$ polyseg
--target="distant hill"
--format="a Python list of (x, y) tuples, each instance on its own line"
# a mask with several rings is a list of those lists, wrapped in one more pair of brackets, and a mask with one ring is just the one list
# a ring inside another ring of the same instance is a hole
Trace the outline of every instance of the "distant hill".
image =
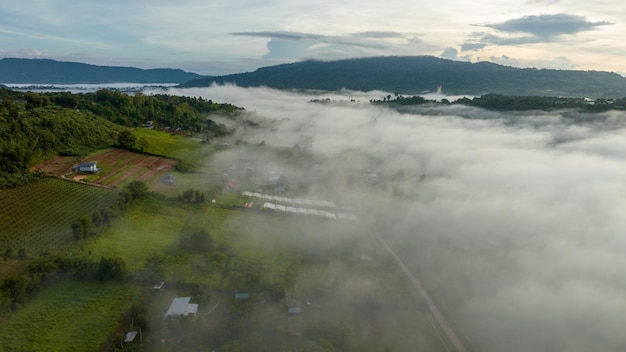
[(5, 58), (0, 60), (0, 82), (6, 83), (35, 84), (95, 84), (128, 82), (137, 83), (180, 83), (204, 77), (194, 73), (187, 72), (177, 69), (143, 69), (128, 67), (101, 66), (72, 62), (65, 62), (46, 59), (31, 59)]
[(310, 89), (335, 90), (343, 88), (363, 91), (378, 90), (403, 94), (418, 94), (428, 91), (435, 91), (440, 86), (446, 94), (455, 94), (480, 95), (486, 93), (495, 93), (508, 95), (622, 98), (626, 96), (626, 78), (614, 73), (593, 71), (581, 71), (525, 68), (521, 69), (486, 62), (474, 63), (455, 61), (428, 56), (413, 56), (411, 57), (382, 57), (353, 59), (334, 61), (306, 61), (260, 68), (253, 72), (203, 78), (185, 83), (181, 87), (197, 87), (208, 86), (213, 83), (234, 83), (240, 86), (265, 86), (282, 89)]

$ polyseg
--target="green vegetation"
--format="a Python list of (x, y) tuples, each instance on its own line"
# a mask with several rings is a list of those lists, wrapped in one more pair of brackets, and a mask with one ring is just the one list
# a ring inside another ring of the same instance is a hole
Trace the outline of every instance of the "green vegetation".
[(440, 86), (446, 94), (457, 95), (467, 94), (475, 96), (487, 92), (507, 95), (585, 97), (596, 98), (617, 98), (626, 96), (626, 79), (618, 74), (607, 72), (524, 68), (522, 69), (485, 62), (474, 63), (449, 60), (430, 56), (410, 56), (406, 57), (390, 56), (386, 57), (362, 58), (333, 61), (306, 61), (260, 68), (252, 72), (235, 74), (224, 76), (203, 78), (182, 84), (183, 87), (206, 87), (214, 83), (236, 83), (239, 87), (264, 86), (281, 89), (307, 89), (336, 91), (342, 89), (365, 91), (379, 90), (413, 95), (436, 91)]
[(174, 97), (163, 95), (146, 96), (140, 93), (130, 96), (123, 93), (104, 89), (95, 93), (81, 94), (74, 94), (67, 92), (44, 93), (18, 92), (0, 88), (0, 189), (14, 187), (28, 183), (33, 179), (28, 169), (44, 160), (60, 155), (84, 155), (99, 149), (115, 145), (119, 145), (125, 148), (146, 152), (163, 150), (163, 143), (155, 143), (156, 136), (149, 138), (129, 131), (128, 128), (143, 126), (184, 134), (199, 133), (205, 138), (224, 135), (230, 132), (224, 126), (209, 119), (210, 114), (233, 115), (241, 109), (229, 104), (219, 104), (199, 98)]
[(197, 159), (203, 151), (200, 150), (198, 141), (178, 135), (152, 129), (139, 128), (132, 131), (137, 141), (145, 141), (145, 145), (142, 151), (151, 154), (172, 157), (181, 160), (186, 160), (188, 161)]
[(130, 67), (99, 66), (82, 63), (58, 61), (45, 59), (2, 58), (0, 62), (0, 81), (5, 82), (35, 84), (34, 83), (48, 84), (105, 83), (127, 82), (160, 84), (165, 83), (177, 83), (199, 78), (200, 75), (176, 69), (142, 69)]
[(621, 99), (599, 99), (593, 100), (581, 98), (548, 97), (542, 96), (508, 96), (496, 94), (487, 94), (477, 97), (471, 99), (467, 98), (462, 98), (451, 103), (445, 99), (440, 102), (425, 99), (419, 96), (414, 96), (406, 97), (396, 94), (394, 98), (390, 95), (380, 100), (371, 100), (375, 104), (384, 104), (396, 108), (401, 109), (405, 106), (431, 104), (439, 104), (443, 105), (456, 104), (478, 107), (491, 110), (502, 111), (547, 110), (568, 109), (577, 109), (589, 112), (599, 112), (611, 110), (622, 110), (626, 109), (626, 97)]
[(128, 310), (128, 305), (138, 293), (138, 286), (126, 283), (110, 283), (63, 281), (42, 291), (30, 302), (10, 315), (10, 319), (0, 329), (0, 350), (5, 351), (91, 351), (97, 350), (96, 346), (103, 346), (112, 334), (116, 331), (118, 322)]
[(95, 211), (115, 205), (116, 193), (106, 189), (82, 185), (69, 181), (53, 178), (42, 178), (36, 182), (14, 189), (0, 190), (0, 251), (2, 255), (8, 250), (12, 250), (15, 255), (20, 248), (25, 248), (28, 256), (37, 256), (41, 251), (50, 253), (70, 251), (73, 247), (73, 239), (70, 224), (84, 216), (90, 217)]

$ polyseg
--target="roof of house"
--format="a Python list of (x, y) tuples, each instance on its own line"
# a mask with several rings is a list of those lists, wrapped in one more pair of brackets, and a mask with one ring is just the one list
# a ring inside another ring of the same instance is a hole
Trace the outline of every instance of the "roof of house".
[(289, 307), (288, 310), (288, 314), (297, 314), (301, 313), (301, 308), (299, 307)]
[[(166, 316), (175, 315), (188, 315), (187, 308), (190, 304), (189, 304), (191, 297), (178, 297), (173, 299), (171, 304), (166, 314)], [(196, 306), (196, 312), (197, 310), (197, 304)]]
[(138, 331), (130, 331), (125, 335), (125, 339), (124, 342), (132, 342), (135, 338), (138, 333)]
[(246, 299), (250, 298), (250, 293), (242, 292), (238, 292), (234, 294), (235, 299)]
[(198, 310), (198, 304), (190, 304), (192, 303), (188, 304), (185, 310), (185, 315), (190, 315), (188, 314), (195, 315), (196, 315)]
[(84, 162), (79, 164), (78, 166), (81, 167), (95, 166), (98, 163), (94, 161), (90, 161), (92, 162)]

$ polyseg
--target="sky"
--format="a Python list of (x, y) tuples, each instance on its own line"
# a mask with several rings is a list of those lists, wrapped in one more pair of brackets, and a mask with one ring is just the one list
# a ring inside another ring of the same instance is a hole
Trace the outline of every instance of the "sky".
[(263, 66), (309, 59), (331, 60), (358, 57), (404, 55), (430, 55), (471, 62), (489, 61), (509, 66), (610, 71), (626, 75), (626, 46), (622, 42), (626, 35), (626, 3), (614, 0), (583, 1), (579, 0), (487, 0), (471, 1), (441, 0), (436, 2), (396, 0), (381, 1), (359, 0), (336, 1), (322, 0), (279, 1), (273, 0), (182, 0), (178, 1), (146, 0), (75, 1), (71, 0), (20, 0), (0, 3), (0, 57), (46, 58), (95, 64), (146, 68), (169, 67), (209, 75), (247, 72)]
[[(314, 167), (304, 167), (297, 163), (307, 158), (286, 158), (282, 165), (247, 148), (230, 150), (243, 153), (235, 160), (253, 158), (254, 164), (284, 173), (292, 186), (308, 179), (310, 194), (298, 194), (303, 198), (324, 199), (357, 206), (362, 227), (378, 229), (422, 282), (450, 322), (473, 350), (486, 352), (569, 351), (625, 351), (626, 342), (622, 328), (626, 322), (626, 286), (623, 279), (626, 266), (626, 217), (626, 184), (626, 113), (618, 110), (594, 115), (573, 111), (494, 112), (460, 105), (420, 106), (401, 112), (369, 104), (369, 100), (382, 92), (334, 92), (317, 95), (267, 89), (217, 85), (208, 88), (170, 89), (170, 94), (205, 97), (246, 107), (234, 139), (257, 145), (284, 146), (288, 148), (306, 141)], [(363, 172), (381, 175), (379, 183), (369, 186), (353, 176)], [(329, 103), (310, 103), (312, 98), (334, 100)], [(210, 157), (213, 163), (222, 156), (218, 154)], [(365, 281), (368, 275), (354, 275)]]

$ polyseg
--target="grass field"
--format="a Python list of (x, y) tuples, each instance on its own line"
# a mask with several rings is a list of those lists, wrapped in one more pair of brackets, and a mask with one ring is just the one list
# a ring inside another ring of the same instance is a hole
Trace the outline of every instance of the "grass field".
[(95, 211), (114, 203), (116, 193), (109, 190), (80, 184), (55, 178), (45, 178), (35, 182), (19, 188), (0, 191), (0, 241), (3, 247), (13, 249), (14, 255), (21, 248), (25, 248), (28, 255), (38, 255), (39, 251), (56, 252), (70, 251), (74, 245), (71, 228), (71, 224), (81, 216), (90, 216)]
[(136, 140), (144, 139), (146, 143), (144, 151), (153, 154), (176, 158), (183, 160), (197, 160), (202, 154), (202, 147), (199, 141), (188, 138), (159, 131), (142, 128), (133, 130), (133, 135), (138, 139)]
[(41, 292), (32, 300), (10, 316), (8, 323), (0, 327), (0, 351), (43, 351), (81, 351), (90, 352), (97, 351), (107, 340), (110, 335), (116, 330), (118, 321), (127, 310), (130, 303), (139, 290), (133, 285), (117, 283), (97, 283), (71, 282), (59, 283)]

